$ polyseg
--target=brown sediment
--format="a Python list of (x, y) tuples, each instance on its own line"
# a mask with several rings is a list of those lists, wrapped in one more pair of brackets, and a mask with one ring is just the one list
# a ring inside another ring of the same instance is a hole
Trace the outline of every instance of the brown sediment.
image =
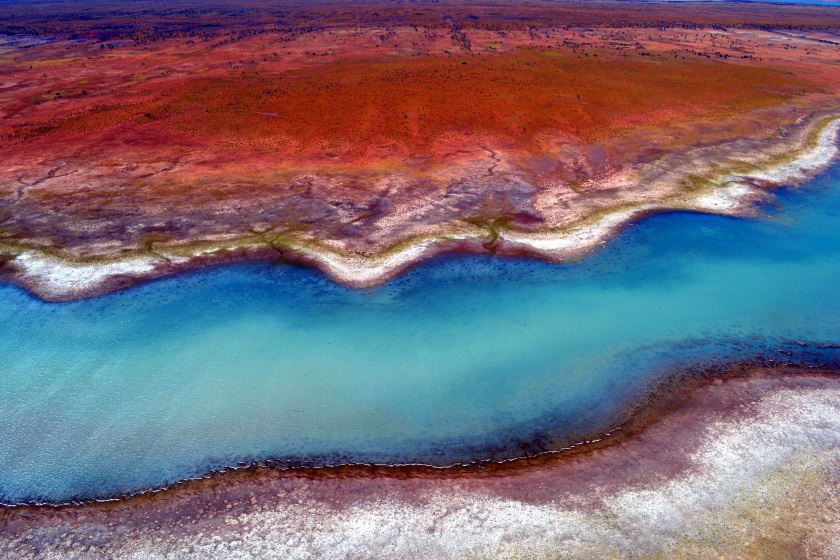
[[(630, 221), (660, 210), (689, 210), (741, 215), (751, 212), (750, 203), (766, 195), (763, 187), (801, 182), (830, 163), (837, 152), (835, 140), (840, 119), (836, 113), (800, 113), (787, 107), (771, 109), (765, 116), (782, 113), (801, 121), (778, 137), (735, 141), (693, 148), (683, 153), (671, 153), (572, 188), (561, 181), (535, 186), (508, 155), (481, 147), (489, 155), (488, 170), (473, 163), (433, 172), (455, 178), (441, 185), (407, 183), (397, 174), (390, 174), (372, 202), (353, 204), (346, 199), (360, 194), (322, 176), (305, 175), (299, 183), (266, 196), (238, 198), (236, 214), (214, 210), (197, 225), (195, 210), (172, 219), (193, 236), (174, 240), (168, 225), (139, 237), (136, 250), (123, 246), (118, 238), (96, 241), (89, 235), (92, 225), (70, 227), (77, 239), (71, 247), (10, 234), (0, 246), (5, 263), (0, 262), (0, 274), (49, 300), (68, 300), (96, 295), (148, 279), (210, 264), (248, 260), (270, 260), (313, 265), (340, 282), (361, 287), (378, 284), (430, 257), (445, 252), (487, 252), (500, 255), (524, 255), (560, 261), (581, 256)], [(66, 223), (58, 206), (43, 226), (54, 233), (66, 234)], [(123, 214), (117, 224), (108, 219), (102, 224), (108, 231), (134, 229), (148, 223), (148, 213), (141, 213), (141, 221), (129, 227)], [(323, 200), (310, 193), (324, 180), (343, 196), (337, 200)], [(267, 211), (279, 219), (254, 223), (253, 218)], [(108, 213), (94, 204), (84, 212)], [(10, 214), (6, 221), (31, 219)], [(184, 196), (193, 199), (197, 194), (187, 189)]]
[[(0, 155), (0, 274), (52, 300), (85, 297), (200, 266), (259, 259), (315, 265), (352, 284), (318, 255), (364, 263), (427, 241), (432, 244), (367, 282), (377, 282), (440, 250), (552, 256), (527, 243), (546, 233), (581, 231), (623, 211), (632, 217), (669, 208), (742, 213), (738, 200), (761, 197), (761, 188), (789, 180), (764, 178), (838, 115), (838, 10), (817, 7), (680, 5), (622, 5), (432, 6), (285, 6), (281, 17), (257, 5), (244, 17), (225, 10), (149, 15), (147, 26), (119, 10), (88, 22), (70, 17), (49, 24), (11, 3), (2, 4), (0, 30), (61, 37), (20, 37), (0, 46)], [(305, 557), (320, 556), (454, 557), (838, 557), (840, 459), (832, 419), (840, 416), (840, 379), (835, 371), (745, 365), (711, 377), (696, 377), (659, 392), (614, 431), (557, 453), (449, 468), (350, 465), (316, 469), (247, 468), (112, 502), (56, 507), (17, 507), (0, 510), (0, 549), (6, 557)], [(746, 433), (766, 424), (782, 439), (777, 449), (793, 451), (759, 471), (750, 470), (768, 435), (745, 440), (731, 457), (735, 475), (718, 484), (702, 450), (740, 430)], [(729, 196), (722, 176), (749, 184), (728, 206), (701, 203), (702, 196)], [(815, 402), (828, 411), (778, 426), (771, 420)], [(799, 181), (826, 162), (784, 175)], [(367, 534), (367, 550), (352, 538)]]
[[(201, 478), (180, 482), (168, 488), (144, 491), (131, 496), (76, 504), (3, 506), (10, 511), (45, 511), (80, 508), (108, 509), (130, 504), (158, 503), (179, 495), (197, 495), (207, 492), (216, 493), (218, 488), (269, 484), (286, 479), (327, 480), (361, 479), (424, 480), (464, 480), (533, 475), (543, 477), (544, 471), (560, 468), (576, 470), (583, 467), (568, 483), (574, 486), (591, 480), (604, 488), (640, 481), (635, 476), (622, 475), (611, 481), (607, 479), (612, 467), (601, 472), (584, 464), (608, 459), (624, 462), (617, 457), (627, 444), (638, 445), (635, 440), (651, 440), (650, 430), (664, 430), (675, 435), (673, 440), (695, 438), (698, 430), (692, 415), (699, 411), (720, 420), (736, 417), (744, 418), (745, 408), (763, 392), (781, 388), (836, 386), (840, 389), (840, 369), (788, 366), (772, 367), (743, 363), (726, 369), (704, 368), (700, 374), (666, 380), (660, 388), (625, 413), (625, 420), (607, 432), (595, 434), (566, 448), (502, 461), (483, 461), (446, 467), (437, 467), (419, 464), (410, 465), (354, 464), (317, 467), (278, 468), (262, 465), (233, 468)], [(660, 475), (672, 477), (683, 471), (687, 463), (687, 453), (669, 451), (663, 463), (661, 452), (643, 453), (644, 460), (656, 465)], [(528, 497), (517, 492), (518, 478), (512, 485), (500, 484), (513, 498), (522, 499)]]
[[(628, 21), (594, 27), (568, 27), (569, 11), (592, 23), (604, 15), (603, 7), (538, 5), (541, 18), (556, 17), (555, 24), (529, 28), (520, 19), (498, 27), (508, 9), (486, 6), (464, 20), (423, 6), (417, 13), (445, 16), (445, 24), (382, 26), (403, 9), (383, 6), (378, 23), (366, 7), (329, 15), (320, 6), (308, 15), (330, 23), (322, 28), (294, 27), (299, 8), (290, 8), (283, 27), (194, 31), (122, 40), (17, 38), (0, 48), (5, 89), (0, 91), (0, 274), (50, 300), (86, 297), (209, 263), (269, 258), (316, 265), (341, 282), (361, 286), (376, 284), (435, 253), (462, 250), (566, 259), (598, 244), (604, 232), (575, 248), (540, 250), (540, 236), (579, 232), (609, 214), (633, 217), (669, 208), (743, 214), (745, 202), (762, 196), (760, 187), (805, 178), (798, 172), (774, 182), (748, 176), (808, 144), (808, 132), (840, 111), (835, 63), (840, 45), (832, 39), (840, 11), (771, 9), (795, 29), (776, 29), (740, 6), (725, 18), (734, 28), (696, 27), (721, 8), (657, 6), (647, 24), (638, 23), (639, 9), (627, 7)], [(727, 194), (720, 177), (732, 171), (752, 186), (739, 196)], [(23, 10), (15, 18), (35, 26)], [(347, 21), (363, 13), (369, 14), (351, 26)], [(723, 191), (724, 203), (707, 200)]]
[(164, 12), (155, 2), (143, 1), (103, 6), (96, 2), (41, 2), (36, 6), (23, 0), (5, 2), (0, 9), (0, 33), (69, 36), (82, 39), (129, 40), (145, 44), (158, 39), (175, 36), (226, 43), (234, 43), (253, 36), (278, 31), (303, 33), (329, 28), (382, 26), (391, 28), (404, 26), (435, 27), (445, 23), (445, 29), (527, 31), (548, 27), (652, 27), (674, 27), (685, 29), (733, 27), (788, 31), (795, 29), (836, 31), (840, 26), (837, 8), (816, 5), (744, 4), (714, 4), (707, 2), (648, 2), (636, 4), (611, 1), (592, 3), (568, 2), (535, 2), (513, 5), (502, 0), (487, 0), (478, 5), (455, 1), (404, 5), (372, 2), (368, 3), (328, 0), (311, 1), (304, 4), (286, 1), (240, 0), (233, 4), (210, 5), (192, 0), (174, 0)]
[[(840, 382), (835, 371), (789, 367), (769, 368), (744, 365), (717, 376), (696, 378), (658, 395), (623, 428), (602, 439), (564, 452), (508, 462), (447, 469), (361, 466), (283, 471), (266, 468), (252, 468), (215, 475), (207, 479), (184, 482), (162, 492), (145, 494), (114, 502), (60, 507), (18, 507), (0, 511), (0, 540), (14, 556), (70, 555), (80, 546), (93, 557), (139, 549), (158, 550), (153, 556), (175, 555), (184, 542), (211, 544), (214, 535), (224, 542), (253, 538), (244, 536), (245, 520), (287, 510), (311, 519), (310, 531), (322, 530), (314, 520), (347, 519), (393, 506), (423, 513), (444, 523), (453, 512), (434, 504), (445, 496), (459, 496), (465, 502), (456, 507), (495, 507), (499, 504), (516, 504), (516, 508), (560, 509), (570, 514), (596, 516), (604, 509), (615, 509), (629, 492), (652, 492), (663, 484), (682, 483), (702, 474), (698, 455), (722, 426), (733, 426), (736, 432), (767, 421), (767, 401), (776, 394), (811, 395), (840, 394)], [(824, 500), (820, 504), (798, 503), (785, 514), (796, 515), (812, 510), (832, 517), (838, 510), (821, 510), (840, 499), (823, 481)], [(751, 539), (763, 539), (786, 550), (804, 545), (802, 541), (761, 532), (774, 528), (765, 519)], [(797, 489), (787, 482), (771, 489), (763, 507), (771, 507), (776, 499), (787, 498)], [(807, 436), (797, 443), (806, 455), (827, 452), (814, 447), (820, 436)], [(822, 463), (820, 469), (806, 471), (805, 478), (823, 476), (840, 468), (840, 462), (830, 468)], [(645, 547), (668, 535), (663, 526), (663, 536), (654, 531), (639, 538)], [(306, 540), (306, 529), (288, 527), (288, 536)], [(805, 525), (816, 531), (825, 530), (826, 520), (821, 518)], [(718, 507), (744, 507), (743, 496), (734, 505), (728, 502)], [(785, 398), (775, 405), (783, 415)], [(755, 480), (739, 481), (749, 487)], [(379, 557), (375, 550), (365, 556)], [(756, 514), (747, 519), (756, 523)]]
[[(238, 213), (190, 209), (173, 220), (193, 237), (174, 238), (168, 223), (138, 237), (136, 250), (126, 246), (117, 238), (95, 240), (89, 234), (94, 225), (69, 225), (76, 239), (72, 248), (10, 233), (0, 247), (4, 255), (3, 275), (48, 299), (61, 300), (89, 297), (136, 282), (211, 263), (261, 259), (310, 264), (349, 286), (375, 285), (433, 255), (449, 251), (487, 252), (504, 255), (527, 255), (559, 261), (580, 256), (629, 221), (652, 212), (677, 209), (734, 214), (749, 213), (749, 202), (763, 196), (762, 187), (799, 182), (828, 165), (836, 153), (837, 113), (814, 113), (778, 138), (740, 140), (669, 154), (572, 188), (561, 181), (535, 186), (508, 155), (480, 146), (489, 155), (490, 175), (477, 164), (434, 171), (456, 179), (438, 186), (405, 182), (399, 174), (390, 174), (371, 203), (352, 204), (345, 198), (330, 201), (312, 195), (313, 186), (325, 180), (344, 197), (359, 196), (340, 182), (304, 175), (301, 181), (270, 196), (238, 198)], [(121, 209), (116, 217), (102, 221), (106, 231), (135, 229), (147, 225), (148, 213), (132, 226)], [(66, 235), (66, 221), (58, 206), (42, 227)], [(108, 214), (114, 210), (91, 205), (84, 213)], [(252, 221), (266, 211), (275, 214), (275, 221)], [(8, 214), (7, 221), (30, 221), (30, 217)], [(193, 199), (197, 193), (187, 190), (185, 196)]]

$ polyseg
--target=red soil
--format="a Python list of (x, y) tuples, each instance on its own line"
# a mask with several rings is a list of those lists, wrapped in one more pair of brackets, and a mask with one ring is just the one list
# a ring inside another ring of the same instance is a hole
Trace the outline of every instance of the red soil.
[[(773, 68), (709, 61), (697, 55), (686, 60), (674, 52), (642, 57), (637, 50), (575, 46), (521, 48), (508, 38), (494, 37), (513, 46), (508, 52), (446, 56), (379, 56), (375, 48), (365, 48), (367, 34), (343, 40), (342, 47), (350, 56), (331, 56), (304, 67), (280, 53), (263, 51), (260, 63), (233, 66), (229, 49), (176, 51), (190, 47), (180, 42), (167, 44), (157, 57), (193, 58), (211, 71), (180, 69), (184, 75), (169, 77), (173, 69), (158, 66), (158, 81), (136, 71), (156, 58), (142, 51), (123, 49), (118, 68), (112, 57), (89, 63), (105, 71), (90, 80), (91, 71), (81, 70), (84, 79), (62, 82), (37, 93), (25, 87), (4, 106), (8, 121), (25, 120), (12, 126), (0, 126), (0, 148), (43, 138), (97, 132), (126, 126), (162, 147), (180, 142), (172, 135), (203, 138), (222, 149), (255, 148), (333, 157), (344, 154), (354, 159), (372, 154), (433, 153), (436, 143), (453, 135), (500, 138), (536, 153), (544, 134), (570, 135), (586, 142), (598, 142), (639, 127), (701, 117), (718, 117), (778, 103), (820, 89), (814, 84)], [(27, 68), (10, 74), (20, 80), (38, 72)], [(77, 146), (85, 141), (76, 135), (73, 140)], [(54, 63), (66, 66), (68, 60), (60, 58)]]
[(321, 148), (328, 157), (344, 152), (362, 156), (373, 147), (397, 144), (403, 152), (429, 152), (437, 140), (453, 134), (500, 136), (537, 152), (540, 134), (561, 132), (592, 142), (640, 124), (724, 112), (735, 112), (775, 103), (814, 88), (774, 70), (713, 63), (674, 64), (605, 57), (600, 61), (554, 51), (526, 50), (509, 54), (445, 58), (419, 58), (404, 60), (340, 60), (333, 64), (279, 73), (253, 72), (221, 78), (193, 79), (167, 91), (153, 101), (79, 115), (57, 126), (57, 132), (86, 131), (112, 125), (123, 119), (134, 119), (138, 126), (268, 148), (304, 150)]
[(839, 108), (840, 11), (827, 8), (693, 5), (529, 4), (517, 12), (508, 6), (355, 6), (284, 7), (279, 13), (255, 5), (242, 12), (220, 9), (143, 12), (143, 3), (105, 9), (85, 4), (42, 4), (38, 14), (25, 3), (0, 5), (0, 30), (60, 31), (77, 37), (14, 37), (0, 48), (0, 263), (33, 246), (78, 258), (116, 258), (148, 253), (148, 235), (174, 243), (246, 237), (256, 231), (306, 229), (307, 240), (332, 242), (349, 253), (374, 254), (414, 236), (435, 235), (466, 218), (488, 223), (509, 220), (517, 228), (564, 227), (614, 205), (651, 195), (649, 180), (639, 192), (598, 192), (603, 178), (698, 147), (719, 146), (741, 139), (744, 152), (775, 142), (813, 115)]

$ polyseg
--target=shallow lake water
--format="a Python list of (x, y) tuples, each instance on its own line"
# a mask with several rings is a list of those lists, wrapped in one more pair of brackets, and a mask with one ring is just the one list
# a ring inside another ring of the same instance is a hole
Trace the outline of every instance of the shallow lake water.
[(840, 340), (840, 165), (803, 187), (777, 191), (776, 205), (766, 207), (763, 219), (741, 219), (681, 212), (656, 215), (638, 222), (581, 262), (558, 265), (529, 260), (471, 256), (438, 258), (374, 290), (342, 288), (311, 269), (260, 263), (216, 268), (156, 281), (114, 294), (73, 303), (46, 303), (14, 286), (0, 285), (0, 501), (7, 503), (105, 498), (164, 485), (226, 467), (273, 460), (280, 465), (362, 462), (449, 464), (485, 459), (503, 459), (562, 446), (611, 428), (663, 376), (690, 370), (693, 365), (754, 359), (836, 365)]

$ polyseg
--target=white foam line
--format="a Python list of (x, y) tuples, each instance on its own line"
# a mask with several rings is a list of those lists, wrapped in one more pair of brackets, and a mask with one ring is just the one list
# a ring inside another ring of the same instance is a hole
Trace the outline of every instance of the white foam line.
[[(575, 256), (602, 243), (622, 225), (645, 213), (678, 209), (704, 211), (725, 214), (737, 213), (744, 201), (757, 191), (750, 183), (759, 182), (778, 185), (804, 180), (812, 173), (825, 167), (839, 154), (835, 139), (840, 129), (840, 118), (836, 118), (821, 129), (814, 146), (801, 152), (792, 161), (742, 173), (731, 173), (714, 182), (714, 186), (698, 194), (692, 200), (661, 204), (645, 203), (617, 210), (588, 225), (564, 231), (535, 233), (511, 231), (501, 231), (498, 241), (520, 247), (529, 252), (551, 258), (560, 259)], [(292, 247), (293, 251), (310, 259), (336, 280), (355, 286), (370, 286), (383, 281), (413, 263), (433, 255), (454, 241), (486, 241), (486, 233), (462, 233), (445, 236), (420, 239), (402, 249), (377, 256), (348, 255), (323, 247), (315, 248), (304, 246)], [(59, 297), (71, 296), (91, 291), (116, 276), (134, 276), (139, 278), (152, 275), (157, 265), (164, 261), (149, 257), (102, 264), (82, 264), (65, 261), (30, 249), (12, 260), (24, 277), (37, 285), (40, 292)], [(204, 250), (193, 255), (206, 254), (213, 251)]]

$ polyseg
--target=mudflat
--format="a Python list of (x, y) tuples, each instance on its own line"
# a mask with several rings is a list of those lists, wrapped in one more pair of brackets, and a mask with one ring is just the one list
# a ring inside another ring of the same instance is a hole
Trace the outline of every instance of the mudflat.
[(532, 4), (518, 11), (502, 5), (467, 6), (455, 3), (409, 8), (392, 5), (255, 5), (239, 11), (179, 4), (166, 13), (141, 5), (106, 12), (94, 5), (50, 6), (56, 17), (47, 19), (30, 4), (4, 4), (3, 38), (0, 99), (0, 270), (4, 277), (51, 299), (72, 299), (109, 291), (143, 279), (220, 261), (278, 259), (315, 265), (348, 285), (375, 285), (432, 254), (448, 251), (526, 254), (556, 260), (575, 258), (634, 217), (657, 210), (681, 208), (743, 214), (766, 186), (803, 179), (826, 164), (838, 103), (838, 14), (828, 7), (679, 4)]

